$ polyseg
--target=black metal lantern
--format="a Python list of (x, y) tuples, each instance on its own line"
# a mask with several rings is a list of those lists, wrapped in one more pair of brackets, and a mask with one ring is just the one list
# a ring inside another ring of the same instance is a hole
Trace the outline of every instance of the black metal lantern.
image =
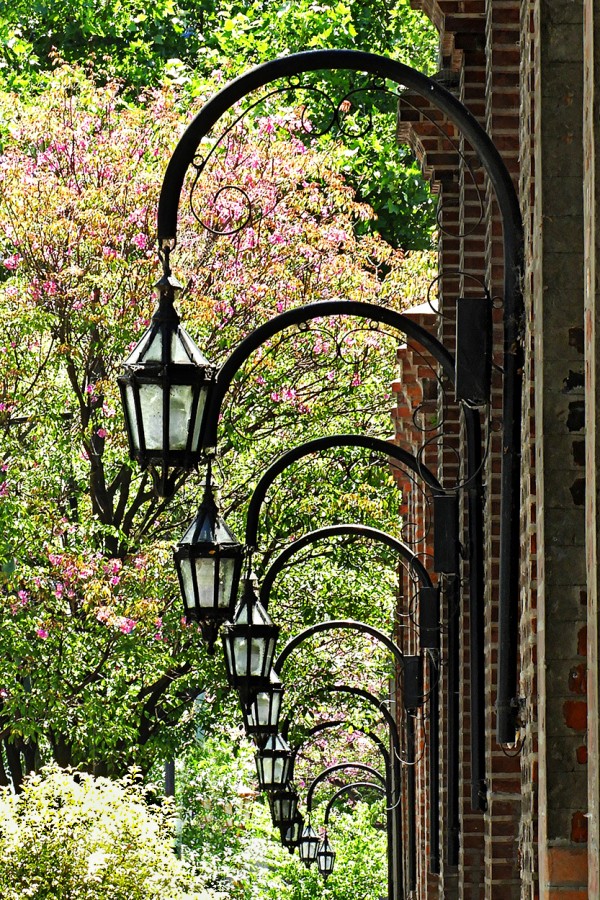
[(174, 558), (187, 622), (199, 622), (205, 639), (212, 650), (219, 625), (232, 617), (236, 601), (244, 554), (244, 546), (238, 542), (219, 514), (212, 488), (209, 469), (204, 496), (199, 511), (175, 549)]
[(290, 780), (292, 766), (293, 752), (288, 744), (280, 735), (268, 737), (264, 746), (256, 754), (256, 764), (260, 789), (271, 792), (282, 791)]
[(307, 868), (315, 861), (321, 841), (318, 835), (309, 822), (304, 828), (298, 845), (300, 858)]
[(277, 791), (270, 795), (270, 805), (273, 824), (283, 830), (287, 830), (291, 825), (297, 815), (299, 798), (297, 792), (288, 784), (283, 790)]
[(291, 854), (293, 854), (294, 850), (298, 845), (301, 837), (304, 826), (304, 820), (301, 814), (297, 813), (294, 819), (289, 826), (281, 829), (281, 839), (282, 845), (288, 849)]
[(275, 625), (258, 599), (255, 577), (245, 579), (244, 593), (235, 613), (233, 623), (225, 625), (222, 630), (222, 637), (228, 681), (244, 698), (269, 687), (271, 670), (279, 628)]
[(284, 688), (282, 682), (275, 673), (271, 671), (269, 684), (262, 689), (253, 693), (248, 697), (242, 695), (242, 710), (246, 734), (261, 742), (269, 735), (277, 734)]
[(324, 839), (319, 845), (316, 856), (319, 871), (325, 882), (333, 870), (336, 854), (328, 838), (327, 833), (325, 833)]
[(131, 457), (151, 473), (157, 494), (163, 497), (171, 496), (177, 479), (184, 471), (192, 470), (198, 465), (202, 452), (208, 394), (214, 381), (214, 368), (204, 356), (183, 327), (174, 306), (175, 293), (183, 288), (172, 275), (166, 261), (164, 274), (156, 286), (159, 304), (149, 327), (123, 365), (124, 370), (117, 380), (120, 388)]

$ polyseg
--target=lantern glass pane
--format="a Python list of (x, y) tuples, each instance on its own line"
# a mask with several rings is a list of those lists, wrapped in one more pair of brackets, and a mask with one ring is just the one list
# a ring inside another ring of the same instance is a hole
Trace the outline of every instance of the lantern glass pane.
[(264, 641), (263, 662), (263, 672), (266, 673), (271, 669), (276, 643), (276, 637), (270, 637), (268, 640), (262, 639)]
[(195, 564), (197, 587), (197, 601), (199, 608), (213, 608), (215, 604), (215, 558), (196, 558)]
[(218, 604), (219, 607), (227, 608), (230, 602), (236, 565), (236, 560), (232, 558), (221, 557), (219, 569)]
[(223, 647), (225, 659), (226, 667), (229, 673), (233, 674), (235, 672), (234, 665), (234, 661), (232, 657), (232, 652), (231, 641), (228, 639), (223, 640)]
[(163, 449), (163, 393), (162, 386), (155, 384), (140, 384), (139, 388), (145, 446), (148, 451)]
[(276, 703), (278, 695), (273, 696), (273, 708), (271, 705), (271, 693), (260, 692), (257, 696), (252, 704), (248, 707), (248, 717), (250, 724), (254, 727), (258, 727), (261, 725), (272, 725), (275, 723)]
[(234, 637), (234, 644), (235, 668), (236, 673), (242, 676), (261, 676), (263, 673), (263, 667), (265, 656), (265, 642), (264, 638), (252, 638), (250, 641), (250, 654), (248, 654), (248, 639), (245, 637)]
[(195, 420), (194, 423), (191, 447), (192, 452), (197, 452), (200, 441), (200, 431), (204, 415), (204, 409), (208, 392), (207, 388), (203, 387), (198, 392), (198, 401)]
[(162, 363), (162, 334), (160, 329), (157, 329), (154, 334), (151, 342), (143, 350), (141, 354), (144, 363)]
[(191, 385), (171, 385), (169, 395), (170, 404), (169, 423), (169, 447), (173, 450), (182, 450), (186, 449), (192, 404), (193, 393)]
[(135, 392), (132, 384), (126, 384), (125, 389), (125, 410), (131, 433), (133, 447), (136, 451), (140, 449), (139, 432), (135, 404)]
[(195, 597), (193, 580), (192, 575), (192, 561), (188, 558), (181, 558), (178, 564), (182, 582), (182, 591), (184, 603), (186, 609), (192, 609), (195, 605)]
[(190, 357), (186, 350), (184, 345), (177, 331), (174, 331), (171, 336), (171, 359), (173, 363), (180, 364), (190, 364)]

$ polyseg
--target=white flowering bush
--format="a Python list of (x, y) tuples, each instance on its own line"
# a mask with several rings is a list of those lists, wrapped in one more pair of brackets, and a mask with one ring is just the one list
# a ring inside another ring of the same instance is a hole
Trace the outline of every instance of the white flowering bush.
[(5, 788), (0, 795), (0, 896), (1, 900), (146, 900), (200, 900), (189, 872), (174, 854), (172, 808), (165, 804), (147, 804), (145, 790), (133, 773), (118, 782), (52, 766), (25, 780), (22, 793), (16, 795)]

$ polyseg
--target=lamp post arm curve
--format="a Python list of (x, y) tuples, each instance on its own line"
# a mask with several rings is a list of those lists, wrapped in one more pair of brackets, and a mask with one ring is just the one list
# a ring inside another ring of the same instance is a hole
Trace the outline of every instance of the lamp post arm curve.
[(204, 441), (206, 447), (217, 447), (217, 430), (224, 398), (236, 374), (250, 355), (272, 337), (287, 328), (305, 323), (318, 318), (340, 315), (366, 318), (391, 327), (421, 344), (437, 361), (451, 384), (455, 382), (454, 357), (432, 334), (405, 315), (393, 309), (364, 301), (336, 300), (327, 300), (310, 303), (287, 310), (273, 317), (252, 331), (236, 346), (217, 373), (216, 381), (207, 412), (206, 434)]
[(308, 789), (306, 803), (309, 815), (312, 808), (312, 801), (314, 792), (319, 785), (331, 775), (339, 771), (350, 769), (366, 772), (371, 775), (379, 781), (387, 792), (387, 787), (386, 778), (373, 767), (364, 763), (345, 761), (345, 762), (334, 764), (323, 770), (311, 783)]
[(257, 547), (259, 515), (267, 493), (276, 478), (295, 462), (311, 454), (330, 448), (347, 446), (360, 447), (386, 455), (410, 469), (436, 494), (445, 492), (440, 482), (427, 466), (406, 450), (388, 441), (367, 435), (353, 434), (335, 434), (308, 441), (289, 450), (277, 458), (264, 473), (257, 484), (251, 497), (246, 520), (246, 531), (245, 544), (250, 547)]
[(420, 558), (402, 542), (386, 532), (364, 525), (356, 523), (347, 523), (322, 527), (306, 534), (291, 543), (281, 551), (268, 570), (262, 582), (260, 593), (261, 602), (267, 610), (272, 586), (276, 578), (290, 558), (296, 553), (305, 547), (320, 540), (342, 535), (363, 537), (386, 545), (396, 552), (407, 562), (419, 579), (422, 585), (426, 587), (434, 587), (431, 578)]
[(324, 819), (324, 825), (327, 826), (329, 822), (330, 813), (334, 804), (341, 795), (350, 791), (365, 788), (373, 789), (385, 795), (386, 792), (384, 787), (377, 782), (363, 781), (359, 781), (340, 787), (329, 801), (326, 808)]
[(319, 632), (337, 629), (357, 631), (374, 637), (390, 651), (399, 665), (403, 666), (404, 658), (403, 653), (394, 642), (381, 631), (376, 628), (355, 620), (330, 620), (317, 623), (305, 629), (288, 641), (273, 664), (273, 669), (277, 675), (280, 675), (286, 661), (293, 651), (306, 640)]
[(320, 723), (312, 727), (302, 741), (301, 741), (293, 747), (293, 755), (292, 772), (298, 754), (303, 746), (313, 737), (323, 731), (338, 727), (351, 725), (353, 731), (361, 734), (373, 741), (383, 757), (387, 773), (389, 771), (390, 755), (382, 740), (376, 734), (366, 731), (350, 722), (346, 719), (330, 721)]
[(363, 51), (341, 49), (308, 51), (288, 55), (259, 65), (242, 74), (227, 84), (205, 104), (183, 133), (170, 160), (161, 189), (158, 214), (158, 237), (161, 242), (175, 241), (179, 200), (186, 172), (193, 161), (202, 138), (231, 107), (249, 93), (278, 79), (321, 70), (345, 70), (368, 73), (407, 87), (426, 99), (446, 114), (473, 145), (495, 189), (505, 229), (510, 226), (517, 231), (523, 228), (517, 195), (509, 173), (490, 137), (471, 113), (453, 94), (431, 78), (404, 64), (386, 57)]

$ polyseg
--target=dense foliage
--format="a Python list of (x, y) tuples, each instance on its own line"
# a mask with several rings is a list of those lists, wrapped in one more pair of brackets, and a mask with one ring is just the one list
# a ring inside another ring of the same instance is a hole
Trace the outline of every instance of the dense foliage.
[[(390, 2), (315, 2), (307, 0), (291, 3), (256, 0), (248, 5), (231, 0), (160, 0), (149, 8), (137, 0), (97, 2), (70, 0), (59, 6), (49, 0), (18, 0), (0, 9), (0, 80), (10, 90), (28, 93), (44, 87), (56, 55), (70, 62), (91, 63), (105, 79), (122, 79), (132, 98), (169, 78), (195, 97), (204, 93), (206, 82), (217, 69), (225, 80), (264, 60), (304, 50), (339, 48), (366, 50), (387, 55), (428, 74), (434, 71), (438, 36), (427, 18), (411, 9), (409, 0)], [(398, 148), (393, 118), (378, 116), (368, 134), (349, 141), (346, 172), (356, 190), (377, 212), (377, 221), (370, 224), (388, 239), (406, 248), (429, 249), (435, 213), (432, 199), (408, 148)]]
[(201, 900), (190, 869), (179, 862), (173, 852), (172, 806), (147, 804), (144, 790), (133, 774), (117, 782), (50, 768), (41, 774), (28, 777), (19, 796), (4, 790), (0, 796), (0, 896), (5, 900), (21, 900), (25, 897), (47, 900), (74, 898), (84, 900)]

